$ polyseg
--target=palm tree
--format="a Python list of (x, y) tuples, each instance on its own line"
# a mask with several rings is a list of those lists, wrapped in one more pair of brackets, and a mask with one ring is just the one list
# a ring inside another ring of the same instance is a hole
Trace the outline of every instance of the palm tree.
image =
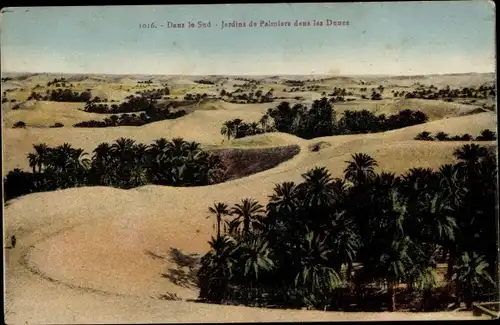
[(167, 147), (168, 147), (168, 151), (171, 157), (183, 157), (187, 155), (187, 148), (188, 144), (183, 138), (177, 137), (168, 142)]
[(243, 277), (251, 276), (250, 282), (259, 281), (259, 274), (263, 271), (271, 271), (274, 266), (274, 262), (270, 257), (270, 250), (268, 246), (268, 242), (260, 236), (251, 236), (250, 238), (242, 243), (239, 248), (239, 252), (241, 253), (241, 257), (242, 265), (244, 265), (244, 270)]
[(223, 216), (227, 215), (229, 214), (228, 205), (224, 203), (220, 202), (216, 203), (214, 203), (213, 207), (209, 207), (209, 212), (216, 216), (217, 234), (217, 238), (221, 237), (220, 236), (220, 224), (221, 226)]
[(249, 124), (250, 132), (252, 135), (260, 133), (259, 124), (256, 122), (252, 122)]
[(496, 140), (496, 133), (488, 129), (485, 129), (481, 131), (480, 136), (477, 137), (476, 140), (483, 141), (492, 141)]
[(225, 121), (223, 125), (220, 132), (221, 132), (221, 135), (226, 136), (227, 136), (229, 141), (234, 134), (234, 128), (233, 121)]
[(326, 238), (320, 236), (312, 232), (308, 232), (304, 238), (303, 246), (301, 244), (300, 259), (300, 266), (295, 278), (295, 286), (298, 287), (300, 282), (302, 288), (306, 289), (306, 297), (309, 296), (316, 300), (318, 298), (324, 300), (333, 290), (341, 285), (341, 280), (339, 275), (333, 268), (329, 266), (333, 251), (329, 249), (326, 244)]
[(449, 135), (447, 133), (443, 132), (437, 132), (435, 138), (439, 141), (444, 141), (449, 140)]
[(414, 139), (417, 140), (427, 141), (431, 141), (434, 140), (430, 132), (424, 131), (416, 135)]
[(263, 114), (259, 121), (259, 122), (261, 126), (261, 127), (263, 130), (267, 130), (267, 128), (269, 120), (269, 115), (267, 114)]
[(457, 167), (461, 170), (466, 170), (470, 172), (474, 172), (474, 171), (479, 165), (479, 163), (488, 157), (488, 151), (486, 147), (480, 146), (476, 144), (472, 143), (473, 144), (466, 144), (459, 148), (454, 151), (454, 155), (458, 161)]
[(325, 167), (316, 167), (301, 176), (305, 179), (301, 186), (304, 191), (304, 194), (307, 199), (306, 204), (310, 207), (328, 207), (332, 205), (334, 201), (334, 190), (331, 175)]
[[(120, 119), (121, 118), (116, 115), (111, 115), (110, 118), (111, 124), (112, 126), (116, 126), (118, 123)], [(127, 114), (124, 114), (120, 117), (124, 117), (122, 116)]]
[(247, 235), (250, 234), (250, 225), (252, 225), (254, 229), (259, 226), (263, 218), (263, 214), (265, 211), (264, 206), (263, 206), (253, 199), (247, 198), (246, 199), (242, 199), (241, 203), (236, 204), (231, 210), (231, 214), (238, 216), (233, 220), (231, 222), (231, 230), (236, 230), (239, 226), (242, 221), (243, 223), (243, 234)]
[(30, 167), (32, 167), (34, 173), (36, 172), (35, 167), (39, 168), (38, 169), (38, 173), (41, 173), (42, 169), (42, 165), (47, 164), (50, 154), (51, 150), (45, 143), (41, 143), (39, 144), (33, 145), (34, 149), (35, 149), (35, 153), (32, 153), (28, 154), (28, 158)]
[(233, 136), (237, 134), (240, 126), (243, 122), (243, 120), (239, 118), (236, 118), (232, 120), (232, 124), (233, 128), (232, 132)]
[(468, 309), (472, 308), (473, 296), (475, 289), (484, 285), (485, 284), (493, 284), (494, 282), (487, 270), (489, 264), (486, 262), (485, 257), (480, 255), (475, 252), (464, 252), (459, 258), (454, 271), (454, 279), (456, 282), (459, 289), (458, 292), (463, 292), (464, 296), (464, 300)]
[(268, 198), (270, 199), (267, 208), (269, 210), (275, 211), (282, 215), (294, 211), (300, 203), (299, 194), (299, 190), (294, 182), (284, 182), (280, 184), (276, 184), (274, 188), (274, 193)]
[(227, 294), (229, 282), (232, 279), (235, 267), (237, 261), (235, 255), (238, 249), (236, 241), (231, 236), (223, 236), (216, 238), (212, 238), (209, 242), (211, 249), (201, 260), (201, 266), (198, 272), (199, 285), (200, 289), (200, 298), (206, 299), (210, 301), (219, 302), (224, 299)]
[(378, 166), (377, 161), (368, 155), (363, 153), (357, 153), (352, 156), (352, 161), (346, 161), (348, 164), (347, 168), (344, 171), (346, 180), (347, 180), (355, 184), (366, 184), (366, 182), (374, 177), (375, 175), (374, 167)]

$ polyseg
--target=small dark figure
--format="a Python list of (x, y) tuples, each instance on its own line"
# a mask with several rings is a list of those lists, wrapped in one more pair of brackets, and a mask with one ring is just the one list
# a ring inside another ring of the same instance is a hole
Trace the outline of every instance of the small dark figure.
[(16, 238), (14, 234), (11, 238), (11, 248), (15, 248), (16, 242)]

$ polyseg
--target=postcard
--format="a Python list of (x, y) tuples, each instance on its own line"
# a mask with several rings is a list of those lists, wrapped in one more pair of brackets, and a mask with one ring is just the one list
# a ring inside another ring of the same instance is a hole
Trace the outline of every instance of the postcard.
[(489, 1), (408, 2), (103, 6), (71, 7), (13, 7), (1, 9), (1, 85), (5, 299), (4, 311), (6, 324), (158, 323), (495, 319), (499, 311), (498, 273), (497, 148), (495, 8)]

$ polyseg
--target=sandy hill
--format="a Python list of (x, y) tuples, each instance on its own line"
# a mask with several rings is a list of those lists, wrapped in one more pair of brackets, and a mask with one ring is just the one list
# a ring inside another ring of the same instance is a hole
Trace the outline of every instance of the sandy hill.
[[(26, 156), (32, 149), (32, 144), (44, 142), (51, 146), (59, 145), (65, 142), (70, 142), (73, 146), (81, 148), (90, 153), (100, 142), (112, 142), (121, 137), (131, 138), (141, 143), (150, 143), (154, 140), (163, 137), (167, 138), (182, 137), (189, 141), (197, 141), (207, 146), (229, 145), (220, 132), (221, 126), (223, 122), (237, 117), (249, 122), (258, 120), (267, 109), (266, 104), (256, 104), (256, 109), (248, 109), (249, 105), (233, 104), (220, 101), (214, 101), (209, 105), (219, 105), (223, 109), (213, 110), (197, 110), (181, 118), (157, 122), (138, 127), (92, 128), (59, 128), (55, 129), (41, 128), (13, 129), (5, 128), (4, 133), (4, 164), (7, 171), (16, 168), (27, 168)], [(382, 134), (357, 135), (364, 137), (381, 136), (399, 140), (412, 140), (416, 134), (423, 131), (434, 132), (444, 131), (452, 135), (467, 133), (476, 136), (485, 128), (496, 129), (496, 115), (492, 112), (483, 113), (446, 119), (419, 125), (403, 129), (390, 131)], [(287, 145), (301, 142), (296, 140), (291, 141), (290, 137), (298, 139), (292, 135), (275, 134), (271, 133), (254, 137), (248, 137), (234, 141), (239, 146), (251, 147), (256, 145), (267, 146)]]
[(366, 109), (376, 114), (384, 114), (387, 116), (398, 113), (400, 111), (405, 109), (420, 110), (428, 116), (430, 121), (432, 121), (455, 116), (465, 115), (469, 112), (473, 112), (479, 110), (483, 110), (479, 106), (462, 104), (437, 100), (412, 99), (408, 99), (393, 99), (371, 100), (356, 101), (336, 103), (334, 105), (335, 110), (340, 113), (346, 110), (361, 110)]
[(61, 123), (68, 127), (72, 127), (73, 124), (84, 121), (92, 120), (102, 120), (112, 114), (106, 114), (90, 113), (82, 111), (85, 103), (52, 102), (38, 101), (29, 101), (22, 104), (20, 108), (16, 110), (9, 110), (4, 112), (4, 124), (6, 128), (10, 128), (16, 121), (24, 121), (28, 127), (48, 127), (53, 125), (56, 123)]

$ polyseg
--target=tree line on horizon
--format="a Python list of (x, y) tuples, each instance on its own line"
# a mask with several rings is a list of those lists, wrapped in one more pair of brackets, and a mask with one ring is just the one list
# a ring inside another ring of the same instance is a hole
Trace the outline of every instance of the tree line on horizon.
[[(251, 198), (245, 198), (231, 207), (226, 202), (216, 202), (208, 210), (214, 219), (216, 232), (209, 242), (210, 251), (203, 256), (198, 272), (199, 298), (207, 302), (267, 307), (308, 308), (325, 310), (362, 311), (396, 310), (402, 306), (413, 306), (413, 310), (445, 310), (448, 304), (464, 302), (469, 309), (473, 301), (498, 300), (497, 251), (496, 177), (497, 169), (495, 152), (483, 146), (465, 144), (454, 151), (455, 163), (442, 165), (439, 169), (413, 168), (399, 176), (392, 173), (375, 171), (378, 162), (367, 154), (357, 153), (348, 161), (342, 178), (333, 178), (326, 168), (315, 167), (302, 175), (303, 181), (298, 183), (287, 181), (276, 184), (266, 206)], [(440, 262), (446, 265), (445, 281), (441, 282), (437, 275), (437, 266)]]
[(415, 98), (434, 100), (441, 100), (450, 101), (456, 98), (477, 98), (486, 99), (489, 97), (495, 97), (496, 95), (495, 85), (490, 85), (484, 84), (477, 87), (452, 88), (449, 86), (442, 88), (438, 88), (434, 85), (426, 86), (419, 84), (417, 89), (412, 91), (393, 91), (393, 95), (396, 97)]

